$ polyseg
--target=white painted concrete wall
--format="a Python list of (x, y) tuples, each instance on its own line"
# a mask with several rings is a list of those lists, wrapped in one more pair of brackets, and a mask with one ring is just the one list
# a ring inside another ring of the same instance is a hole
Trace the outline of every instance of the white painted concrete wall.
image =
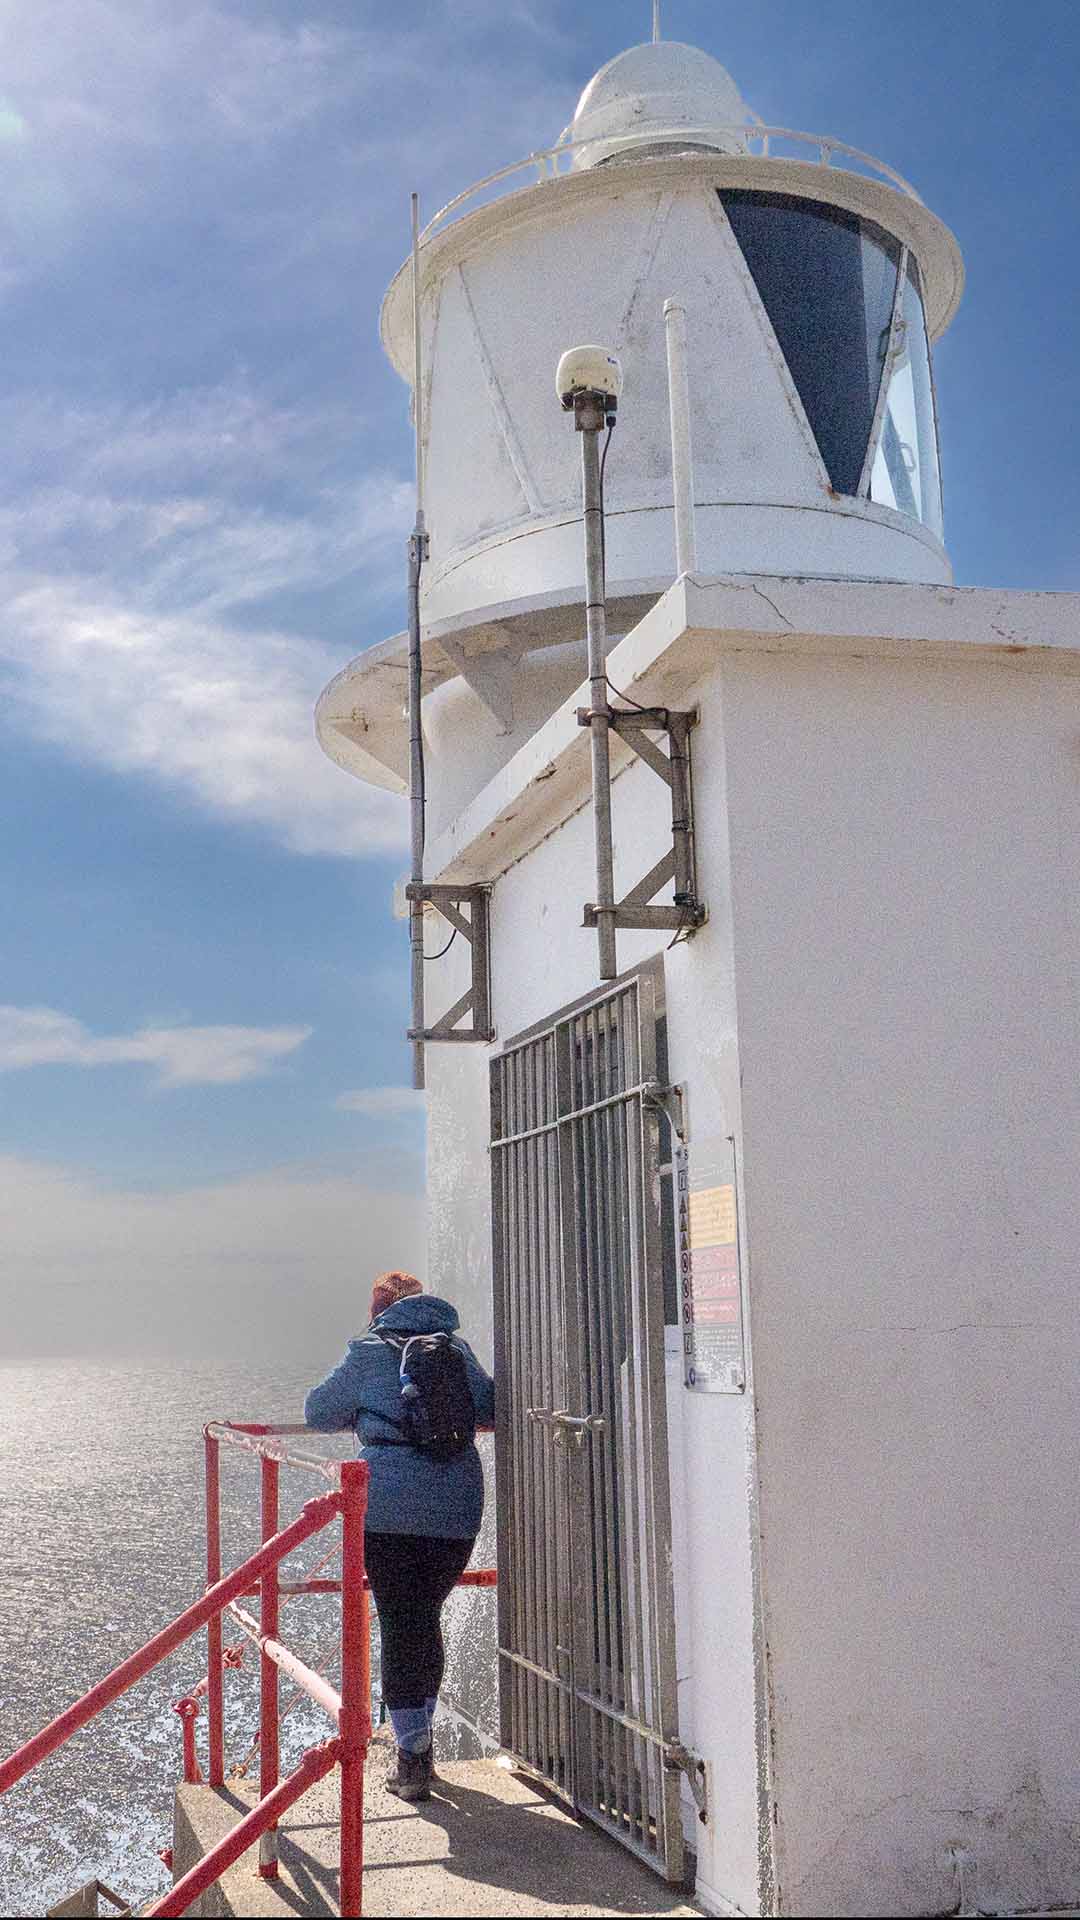
[(957, 1897), (951, 1850), (968, 1850), (967, 1897), (989, 1912), (1075, 1902), (1080, 1885), (1080, 1707), (1076, 1692), (1077, 1146), (1080, 1141), (1080, 1042), (1076, 990), (1080, 942), (1080, 778), (1075, 679), (970, 667), (740, 659), (724, 675), (763, 1542), (783, 1911), (804, 1914), (944, 1912)]
[[(671, 1366), (670, 1435), (673, 1508), (676, 1512), (677, 1635), (681, 1732), (709, 1763), (712, 1816), (706, 1828), (688, 1811), (687, 1837), (698, 1853), (701, 1890), (713, 1905), (726, 1900), (746, 1912), (758, 1911), (759, 1852), (753, 1624), (748, 1489), (753, 1456), (747, 1398), (687, 1396), (677, 1362)], [(498, 883), (493, 899), (494, 1015), (502, 1040), (595, 987), (595, 936), (580, 927), (582, 903), (592, 892), (592, 814), (584, 808)], [(670, 1070), (691, 1085), (694, 1137), (702, 1153), (718, 1145), (738, 1120), (738, 1071), (723, 811), (724, 774), (717, 677), (702, 728), (713, 727), (711, 751), (702, 756), (697, 789), (703, 824), (703, 879), (714, 909), (710, 926), (695, 942), (672, 951), (667, 960)], [(485, 1049), (429, 1048), (429, 1283), (469, 1302), (469, 1325), (491, 1313)], [(632, 767), (614, 783), (620, 846), (616, 886), (626, 888), (660, 856), (671, 817), (666, 791), (645, 768)], [(494, 1647), (463, 1621), (451, 1666), (469, 1712), (485, 1718), (489, 1696), (482, 1670)], [(620, 935), (620, 964), (629, 967), (658, 948), (654, 934)], [(459, 959), (456, 972), (431, 987), (433, 1009), (453, 999), (466, 983)]]
[[(426, 815), (428, 836), (433, 841), (509, 758), (580, 685), (587, 671), (585, 638), (573, 643), (536, 650), (524, 656), (508, 672), (510, 714), (501, 720), (459, 676), (424, 697), (423, 708), (424, 747), (439, 775), (431, 785)], [(469, 741), (469, 753), (461, 753), (461, 742)]]
[[(1075, 1680), (1076, 1187), (1080, 1062), (1075, 983), (1080, 952), (1080, 823), (1075, 678), (992, 663), (745, 655), (728, 656), (693, 693), (703, 716), (694, 749), (702, 887), (713, 917), (700, 937), (666, 956), (671, 1074), (689, 1084), (693, 1152), (735, 1130), (744, 1174), (756, 1430), (747, 1399), (672, 1393), (671, 1437), (682, 1734), (709, 1761), (713, 1819), (695, 1832), (705, 1904), (760, 1911), (764, 1734), (771, 1735), (780, 1911), (801, 1915), (946, 1911), (958, 1897), (957, 1855), (964, 1857), (964, 1897), (997, 1912), (1077, 1901), (1079, 1717)], [(585, 807), (498, 881), (493, 904), (495, 1020), (504, 1039), (596, 985), (594, 940), (578, 923), (592, 886), (591, 816)], [(490, 1313), (485, 1049), (431, 1049), (431, 1282), (468, 1301), (470, 1326)], [(614, 783), (620, 889), (658, 856), (667, 828), (663, 793), (637, 766)], [(755, 1484), (760, 1483), (762, 1619), (754, 1613)], [(654, 935), (622, 935), (621, 965), (656, 950)], [(770, 1721), (753, 1668), (767, 1638)]]
[[(448, 1047), (428, 1049), (428, 1167), (427, 1190), (428, 1250), (427, 1287), (457, 1305), (464, 1333), (487, 1368), (492, 1366), (491, 1214), (488, 1163), (488, 1048)], [(441, 1751), (472, 1757), (497, 1740), (499, 1724), (496, 1601), (491, 1591), (464, 1589), (451, 1596), (444, 1619), (447, 1662), (443, 1698), (450, 1710), (439, 1733)], [(486, 1496), (484, 1523), (472, 1561), (475, 1566), (494, 1566), (497, 1560), (492, 1436), (480, 1437), (478, 1443), (485, 1468)], [(440, 975), (439, 988), (455, 999), (468, 985), (468, 951), (459, 939), (445, 959), (429, 970)], [(427, 945), (433, 951), (443, 944), (429, 927)]]

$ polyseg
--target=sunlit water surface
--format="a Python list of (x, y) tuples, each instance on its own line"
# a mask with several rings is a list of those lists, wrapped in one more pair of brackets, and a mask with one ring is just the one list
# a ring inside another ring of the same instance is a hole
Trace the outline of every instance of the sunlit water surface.
[[(204, 1584), (203, 1423), (212, 1418), (298, 1421), (312, 1371), (199, 1364), (39, 1362), (0, 1367), (0, 1758), (24, 1741), (200, 1595)], [(170, 1705), (205, 1672), (205, 1634), (199, 1634), (29, 1775), (0, 1802), (0, 1914), (36, 1915), (96, 1876), (137, 1905), (171, 1883), (156, 1851), (171, 1843), (172, 1794), (180, 1766), (181, 1728)], [(223, 1448), (223, 1523), (226, 1568), (258, 1542), (258, 1464)], [(241, 1670), (226, 1674), (226, 1763), (243, 1760), (258, 1724), (257, 1656), (249, 1646)], [(316, 1665), (336, 1643), (336, 1600), (305, 1596), (283, 1615), (283, 1639)], [(282, 1769), (331, 1727), (305, 1697), (287, 1714), (282, 1727)], [(320, 1477), (282, 1470), (282, 1523), (326, 1483)], [(337, 1528), (317, 1536), (290, 1559), (290, 1570), (313, 1566), (337, 1537)], [(323, 1445), (309, 1438), (303, 1444), (341, 1457), (349, 1443), (337, 1437)], [(200, 1755), (205, 1760), (205, 1713), (200, 1720)], [(241, 1637), (226, 1624), (226, 1642)], [(293, 1691), (283, 1678), (282, 1703)]]

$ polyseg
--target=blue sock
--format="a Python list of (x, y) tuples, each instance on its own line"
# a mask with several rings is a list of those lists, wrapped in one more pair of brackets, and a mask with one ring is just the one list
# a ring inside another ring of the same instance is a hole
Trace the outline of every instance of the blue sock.
[(431, 1745), (431, 1735), (426, 1706), (401, 1708), (390, 1708), (389, 1712), (398, 1749), (408, 1753), (424, 1753)]
[(437, 1705), (437, 1696), (430, 1696), (425, 1701), (425, 1709), (427, 1717), (429, 1729), (432, 1727)]

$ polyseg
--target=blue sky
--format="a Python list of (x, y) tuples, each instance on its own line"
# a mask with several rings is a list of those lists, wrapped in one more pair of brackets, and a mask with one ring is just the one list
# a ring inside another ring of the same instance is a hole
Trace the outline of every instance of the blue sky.
[[(388, 8), (342, 0), (9, 0), (0, 20), (0, 299), (5, 307), (0, 486), (0, 795), (7, 827), (0, 846), (0, 1278), (14, 1350), (197, 1342), (224, 1295), (268, 1303), (284, 1340), (322, 1338), (371, 1264), (420, 1259), (421, 1115), (405, 1090), (406, 943), (388, 902), (405, 857), (403, 804), (352, 783), (315, 748), (310, 711), (322, 684), (354, 653), (403, 625), (402, 551), (411, 513), (407, 396), (377, 346), (378, 301), (407, 244), (408, 192), (417, 187), (428, 210), (486, 171), (557, 137), (593, 69), (650, 30), (649, 4), (469, 0)], [(867, 6), (848, 0), (757, 0), (752, 9), (665, 0), (664, 31), (719, 56), (765, 121), (837, 135), (898, 167), (958, 234), (969, 272), (964, 306), (937, 355), (949, 546), (960, 582), (1075, 590), (1080, 584), (1074, 374), (1077, 286), (1076, 0)]]

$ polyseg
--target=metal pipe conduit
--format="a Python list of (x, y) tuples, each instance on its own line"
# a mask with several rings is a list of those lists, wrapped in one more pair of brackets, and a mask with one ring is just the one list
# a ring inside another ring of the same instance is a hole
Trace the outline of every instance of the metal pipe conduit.
[(599, 396), (578, 395), (575, 399), (575, 422), (581, 435), (586, 584), (586, 625), (591, 718), (590, 724), (596, 883), (596, 917), (600, 979), (613, 979), (617, 972), (614, 905), (609, 746), (603, 508), (600, 469), (599, 436), (606, 415)]
[[(413, 409), (415, 436), (416, 511), (414, 529), (408, 544), (407, 600), (408, 604), (408, 708), (410, 743), (410, 878), (413, 886), (423, 886), (424, 873), (426, 790), (422, 725), (422, 663), (420, 605), (420, 578), (428, 543), (425, 527), (422, 358), (419, 304), (419, 204), (416, 192), (411, 197), (412, 322), (413, 326)], [(425, 1016), (424, 902), (414, 897), (409, 902), (411, 970), (411, 1028), (421, 1036), (412, 1042), (414, 1089), (421, 1090), (425, 1087)]]
[(677, 576), (695, 572), (697, 564), (690, 406), (685, 308), (675, 299), (667, 299), (663, 308), (666, 336)]
[(262, 1631), (258, 1621), (234, 1601), (228, 1608), (229, 1615), (266, 1658), (277, 1668), (284, 1672), (325, 1711), (337, 1727), (340, 1719), (341, 1696), (335, 1689), (288, 1648)]

